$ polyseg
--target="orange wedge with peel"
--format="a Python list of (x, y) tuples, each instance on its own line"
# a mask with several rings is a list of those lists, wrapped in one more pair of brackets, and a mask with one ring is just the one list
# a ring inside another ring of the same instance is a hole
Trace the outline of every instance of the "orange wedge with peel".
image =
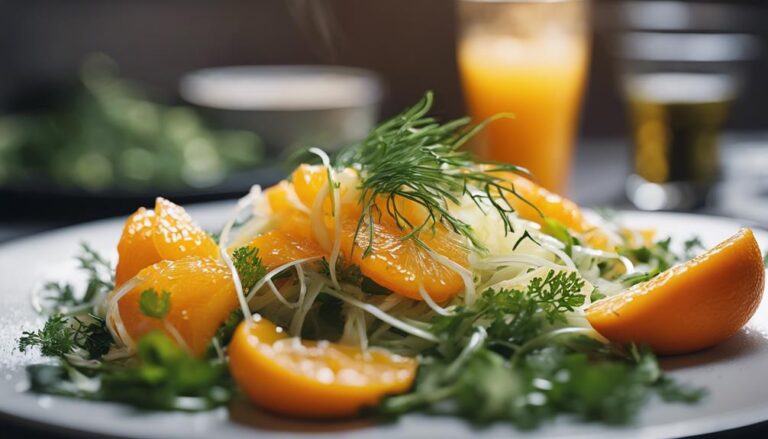
[(358, 348), (324, 341), (306, 341), (289, 337), (283, 330), (268, 320), (261, 318), (257, 321), (244, 322), (237, 328), (229, 347), (229, 368), (236, 381), (254, 403), (270, 411), (291, 416), (321, 418), (351, 416), (357, 414), (362, 407), (376, 405), (385, 395), (403, 393), (409, 389), (414, 378), (417, 365), (414, 359), (396, 355), (380, 350), (363, 351)]
[(760, 303), (764, 289), (765, 269), (761, 253), (752, 231), (748, 228), (741, 231), (704, 254), (664, 272), (651, 280), (633, 286), (622, 293), (596, 302), (586, 310), (586, 316), (595, 330), (608, 339), (615, 342), (648, 345), (658, 354), (680, 354), (696, 351), (715, 345), (731, 336), (744, 326), (754, 313)]

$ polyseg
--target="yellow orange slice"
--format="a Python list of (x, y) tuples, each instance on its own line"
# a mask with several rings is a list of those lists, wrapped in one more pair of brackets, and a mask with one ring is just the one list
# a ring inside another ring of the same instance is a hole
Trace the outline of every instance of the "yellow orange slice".
[[(415, 300), (422, 300), (420, 286), (437, 302), (443, 302), (455, 296), (464, 290), (464, 280), (455, 268), (435, 258), (424, 248), (411, 239), (403, 240), (408, 231), (401, 230), (390, 221), (384, 220), (373, 223), (373, 241), (370, 254), (364, 254), (370, 242), (368, 225), (364, 225), (360, 230), (355, 241), (355, 234), (358, 222), (354, 219), (348, 219), (342, 224), (341, 243), (341, 251), (346, 260), (358, 265), (365, 276), (396, 293)], [(419, 234), (419, 239), (435, 253), (460, 266), (466, 267), (468, 254), (463, 241), (459, 236), (442, 226), (437, 226), (434, 235), (428, 228)]]
[(138, 273), (142, 269), (157, 262), (162, 259), (157, 251), (152, 237), (156, 218), (154, 211), (141, 207), (128, 218), (124, 226), (121, 238), (118, 244), (118, 252), (119, 256), (116, 268), (116, 285), (119, 286)]
[(139, 284), (119, 300), (118, 305), (122, 321), (129, 335), (135, 340), (154, 330), (165, 331), (173, 340), (176, 336), (170, 332), (167, 325), (159, 319), (145, 316), (138, 305), (141, 292), (151, 288), (157, 293), (168, 291), (170, 295), (170, 310), (164, 319), (176, 330), (192, 353), (199, 356), (204, 353), (220, 325), (237, 305), (237, 297), (230, 272), (223, 262), (217, 259), (190, 256), (175, 261), (165, 260), (143, 269), (138, 275)]
[(248, 246), (259, 249), (259, 257), (266, 268), (271, 269), (296, 260), (312, 257), (323, 256), (324, 252), (316, 242), (301, 235), (296, 235), (286, 231), (281, 228), (273, 230), (258, 236), (250, 242)]
[(285, 212), (296, 208), (294, 204), (288, 199), (288, 193), (293, 187), (291, 183), (285, 180), (282, 180), (277, 184), (265, 190), (264, 194), (273, 213)]
[(513, 173), (498, 173), (509, 181), (519, 197), (512, 194), (504, 196), (520, 217), (538, 223), (543, 227), (547, 227), (546, 218), (554, 219), (574, 232), (581, 235), (588, 244), (595, 248), (606, 250), (612, 250), (611, 238), (605, 232), (588, 221), (577, 204), (566, 198), (552, 192), (524, 177)]
[(203, 257), (218, 257), (218, 247), (208, 234), (197, 226), (183, 208), (165, 199), (157, 197), (154, 211), (141, 207), (127, 219), (118, 246), (118, 261), (116, 269), (116, 285), (119, 286), (134, 276), (142, 269), (162, 260), (173, 260), (192, 255)]
[(237, 329), (229, 348), (229, 365), (232, 375), (251, 400), (263, 408), (282, 414), (304, 417), (337, 417), (354, 415), (363, 407), (377, 404), (385, 395), (405, 392), (411, 387), (417, 365), (413, 359), (402, 357), (378, 350), (364, 352), (357, 348), (323, 341), (311, 342), (288, 337), (286, 333), (265, 318), (255, 322), (244, 322)]
[(313, 206), (316, 196), (328, 180), (326, 167), (321, 165), (312, 165), (302, 164), (294, 170), (291, 176), (291, 181), (296, 194), (301, 202), (310, 209)]
[(194, 255), (202, 257), (214, 257), (219, 254), (217, 245), (207, 233), (197, 226), (187, 212), (181, 207), (163, 198), (158, 197), (155, 204), (156, 222), (153, 234), (153, 240), (158, 253), (164, 259), (178, 259), (185, 256)]
[(691, 352), (715, 345), (731, 336), (747, 323), (761, 301), (765, 279), (765, 270), (760, 250), (751, 230), (743, 229), (737, 234), (700, 256), (670, 269), (651, 280), (635, 285), (619, 295), (598, 301), (588, 308), (586, 314), (590, 323), (600, 334), (613, 341), (624, 343), (631, 342), (648, 345), (658, 354), (677, 354)]

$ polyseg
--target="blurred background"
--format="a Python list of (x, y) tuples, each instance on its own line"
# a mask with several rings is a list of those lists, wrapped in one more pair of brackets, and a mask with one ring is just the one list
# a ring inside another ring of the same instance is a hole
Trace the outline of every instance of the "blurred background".
[[(319, 145), (330, 149), (359, 139), (373, 123), (416, 102), (429, 89), (436, 93), (435, 115), (445, 118), (482, 114), (481, 87), (496, 79), (474, 76), (462, 45), (479, 30), (501, 26), (501, 34), (515, 28), (515, 22), (488, 24), (467, 5), (472, 1), (426, 0), (357, 1), (353, 0), (112, 0), (7, 0), (0, 5), (0, 226), (0, 240), (82, 220), (130, 212), (156, 195), (166, 195), (181, 203), (239, 196), (253, 183), (270, 184), (284, 175), (277, 163), (297, 147)], [(747, 218), (762, 225), (768, 223), (768, 63), (766, 52), (768, 8), (763, 1), (680, 2), (595, 0), (583, 13), (584, 68), (574, 82), (574, 114), (564, 132), (563, 153), (551, 187), (587, 205), (701, 211)], [(532, 104), (510, 97), (509, 112)], [(552, 20), (547, 13), (535, 20)]]

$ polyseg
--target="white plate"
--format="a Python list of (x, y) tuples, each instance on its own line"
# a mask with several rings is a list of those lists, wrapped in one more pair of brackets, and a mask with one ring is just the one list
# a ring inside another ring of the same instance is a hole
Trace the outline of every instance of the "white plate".
[[(32, 394), (24, 391), (24, 365), (41, 361), (35, 353), (21, 354), (14, 348), (21, 331), (38, 328), (44, 320), (35, 315), (30, 306), (30, 292), (36, 282), (55, 273), (65, 274), (80, 242), (85, 241), (106, 254), (114, 254), (123, 218), (81, 225), (11, 243), (0, 248), (0, 414), (38, 425), (73, 431), (131, 437), (228, 438), (274, 437), (293, 437), (312, 434), (334, 437), (436, 437), (521, 435), (525, 437), (670, 437), (713, 432), (768, 420), (768, 392), (764, 380), (768, 358), (768, 305), (765, 301), (745, 330), (719, 346), (697, 354), (664, 359), (662, 363), (670, 375), (682, 382), (709, 388), (709, 395), (698, 405), (666, 404), (654, 400), (643, 409), (635, 423), (624, 427), (609, 427), (599, 424), (575, 423), (563, 418), (532, 432), (520, 433), (504, 423), (478, 430), (459, 419), (409, 415), (392, 424), (376, 425), (366, 420), (314, 423), (282, 419), (262, 413), (244, 403), (234, 404), (231, 408), (196, 414), (144, 412), (117, 404), (92, 402)], [(681, 241), (699, 234), (708, 247), (738, 231), (740, 224), (731, 220), (690, 215), (650, 213), (624, 213), (623, 219), (629, 226), (657, 228), (661, 235), (669, 235)], [(190, 212), (205, 228), (217, 228), (232, 204), (216, 203), (193, 208)], [(768, 243), (768, 233), (758, 231), (757, 235), (763, 249)]]

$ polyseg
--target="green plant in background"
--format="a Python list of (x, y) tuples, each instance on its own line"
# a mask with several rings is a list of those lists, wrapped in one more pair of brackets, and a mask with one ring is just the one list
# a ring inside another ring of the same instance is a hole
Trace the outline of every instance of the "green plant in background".
[(247, 169), (259, 163), (263, 156), (262, 143), (255, 133), (244, 131), (211, 131), (192, 108), (162, 105), (148, 101), (140, 86), (119, 77), (116, 64), (104, 55), (93, 55), (84, 62), (81, 72), (82, 88), (75, 98), (60, 107), (38, 114), (7, 116), (0, 118), (0, 184), (22, 183), (26, 181), (49, 181), (59, 185), (96, 191), (108, 188), (139, 189), (147, 187), (178, 188), (187, 186), (204, 187), (220, 183), (229, 172)]

